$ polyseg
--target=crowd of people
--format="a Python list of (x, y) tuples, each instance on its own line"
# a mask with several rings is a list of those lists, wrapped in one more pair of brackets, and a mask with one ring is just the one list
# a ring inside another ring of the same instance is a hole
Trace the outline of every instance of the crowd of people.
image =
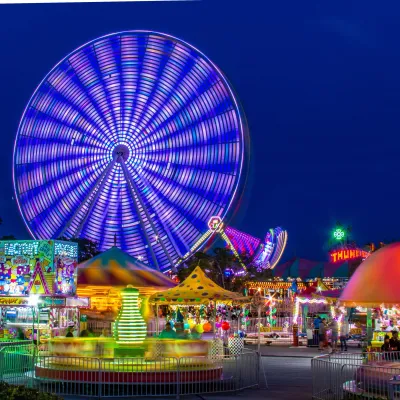
[(391, 339), (390, 336), (386, 334), (384, 338), (384, 342), (382, 346), (381, 345), (381, 350), (386, 352), (393, 351), (400, 351), (400, 347), (399, 332), (395, 330), (393, 332), (392, 330), (392, 335)]
[[(340, 345), (341, 351), (347, 351), (347, 341), (349, 337), (349, 323), (346, 319), (341, 323), (339, 329), (339, 322), (337, 317), (332, 318), (332, 320), (328, 322), (325, 318), (321, 318), (318, 314), (314, 320), (313, 324), (316, 331), (318, 331), (319, 346), (319, 350), (322, 351), (326, 348), (331, 347), (331, 352), (336, 352), (337, 348), (338, 340), (340, 340)], [(329, 347), (329, 343), (327, 333), (331, 329), (331, 341)]]
[(160, 333), (159, 338), (164, 339), (198, 339), (201, 337), (201, 333), (196, 332), (194, 329), (189, 331), (184, 329), (184, 324), (180, 322), (176, 322), (174, 325), (174, 329), (170, 322), (167, 322), (163, 331)]

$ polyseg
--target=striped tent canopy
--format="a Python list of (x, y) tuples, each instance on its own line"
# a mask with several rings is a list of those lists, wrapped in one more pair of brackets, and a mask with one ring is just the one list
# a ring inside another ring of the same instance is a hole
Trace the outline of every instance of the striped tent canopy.
[(286, 262), (275, 267), (274, 272), (274, 276), (284, 278), (292, 277), (293, 278), (301, 278), (301, 280), (327, 277), (332, 278), (344, 278), (349, 276), (349, 265), (347, 261), (335, 263), (313, 261), (301, 258), (294, 258)]
[(149, 267), (134, 257), (133, 257), (116, 247), (113, 247), (108, 250), (78, 265), (78, 289), (87, 286), (99, 286), (116, 287), (120, 288), (129, 285), (139, 289), (149, 287), (157, 290), (175, 287), (176, 283), (163, 274)]
[(202, 269), (198, 266), (194, 270), (189, 277), (176, 287), (156, 294), (150, 297), (150, 302), (160, 304), (183, 304), (192, 305), (209, 303), (211, 301), (230, 302), (235, 301), (242, 301), (243, 297), (238, 293), (231, 292), (220, 287), (209, 278), (205, 274)]

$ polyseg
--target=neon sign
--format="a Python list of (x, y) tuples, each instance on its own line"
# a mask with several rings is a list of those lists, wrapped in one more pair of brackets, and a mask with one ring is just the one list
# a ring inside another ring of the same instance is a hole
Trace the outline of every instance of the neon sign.
[(350, 260), (360, 258), (367, 258), (370, 254), (370, 253), (361, 249), (344, 249), (340, 250), (334, 251), (330, 253), (330, 261), (334, 263), (341, 261)]
[(342, 240), (345, 236), (345, 234), (344, 230), (343, 230), (339, 228), (337, 228), (334, 232), (333, 234), (334, 238), (338, 240)]

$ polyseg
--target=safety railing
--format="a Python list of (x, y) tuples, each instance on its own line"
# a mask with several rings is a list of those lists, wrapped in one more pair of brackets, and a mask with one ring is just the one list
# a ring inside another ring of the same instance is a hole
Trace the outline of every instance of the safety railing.
[(324, 400), (361, 399), (398, 399), (400, 392), (400, 382), (398, 378), (400, 374), (400, 352), (368, 352), (364, 353), (339, 353), (317, 357), (312, 360), (313, 395), (313, 399)]
[(23, 384), (31, 386), (31, 378), (28, 372), (33, 371), (35, 355), (35, 345), (30, 341), (25, 341), (23, 342), (19, 342), (1, 343), (0, 350), (0, 379), (12, 384)]
[(12, 384), (22, 384), (36, 388), (43, 392), (55, 393), (62, 396), (71, 396), (87, 398), (106, 398), (159, 397), (187, 395), (196, 395), (226, 392), (236, 392), (248, 388), (259, 387), (260, 370), (260, 359), (258, 354), (251, 350), (244, 349), (242, 353), (236, 356), (184, 357), (158, 357), (154, 359), (142, 358), (118, 358), (110, 359), (56, 356), (30, 350), (13, 347), (9, 347), (2, 352), (0, 358), (1, 379)]

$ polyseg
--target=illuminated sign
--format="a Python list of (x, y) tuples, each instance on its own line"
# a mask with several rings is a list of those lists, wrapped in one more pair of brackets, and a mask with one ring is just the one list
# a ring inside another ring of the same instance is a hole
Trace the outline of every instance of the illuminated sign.
[(339, 228), (337, 228), (334, 232), (333, 234), (334, 238), (338, 240), (342, 240), (345, 236), (345, 234), (344, 230), (343, 230)]
[(330, 253), (330, 261), (334, 263), (336, 262), (355, 259), (360, 258), (367, 258), (370, 254), (370, 253), (361, 249), (344, 249), (340, 250), (334, 251)]
[(65, 306), (65, 303), (66, 299), (64, 298), (57, 298), (45, 297), (40, 299), (39, 304), (41, 307), (50, 306)]
[(73, 259), (77, 259), (78, 255), (78, 247), (77, 243), (60, 242), (56, 242), (55, 241), (54, 246), (55, 255), (58, 255), (68, 257)]
[(90, 306), (89, 298), (79, 297), (75, 298), (67, 298), (66, 301), (66, 305), (70, 307), (87, 308), (91, 307)]
[(28, 304), (28, 299), (12, 297), (0, 297), (0, 305), (24, 305)]
[(77, 243), (49, 240), (26, 240), (20, 241), (16, 240), (14, 241), (0, 241), (0, 295), (6, 295), (12, 298), (16, 296), (29, 296), (30, 294), (49, 295), (62, 295), (66, 296), (75, 295), (76, 289), (78, 251), (78, 247)]
[(222, 228), (223, 227), (222, 220), (219, 216), (215, 216), (211, 217), (208, 223), (208, 226), (211, 231), (220, 231)]

